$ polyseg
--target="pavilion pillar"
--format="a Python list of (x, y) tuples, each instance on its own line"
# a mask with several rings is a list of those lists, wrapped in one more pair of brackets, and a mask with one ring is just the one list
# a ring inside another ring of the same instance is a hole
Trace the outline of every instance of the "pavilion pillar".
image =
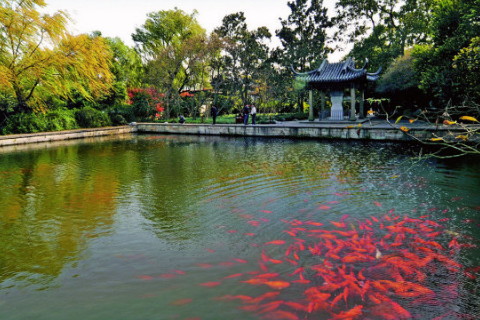
[(313, 90), (309, 90), (309, 106), (310, 104), (309, 111), (309, 116), (308, 120), (310, 121), (314, 121), (314, 113), (313, 96)]
[(324, 114), (326, 102), (326, 94), (324, 90), (320, 91), (320, 95), (321, 101), (320, 109), (319, 120), (323, 120), (325, 116)]
[(365, 119), (364, 101), (365, 99), (365, 90), (363, 87), (360, 92), (360, 98), (359, 111), (359, 115), (360, 119)]
[(355, 94), (355, 87), (353, 84), (350, 89), (351, 103), (350, 111), (350, 115), (349, 120), (351, 121), (355, 121), (356, 119), (356, 110), (355, 105), (356, 101)]

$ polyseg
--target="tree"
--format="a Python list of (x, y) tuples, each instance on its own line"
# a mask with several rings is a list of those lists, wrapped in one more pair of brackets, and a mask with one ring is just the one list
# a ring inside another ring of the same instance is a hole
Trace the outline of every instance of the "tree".
[(0, 84), (5, 93), (15, 98), (14, 113), (29, 112), (47, 109), (46, 100), (53, 95), (67, 98), (76, 92), (88, 99), (93, 99), (102, 95), (109, 89), (112, 79), (112, 75), (109, 68), (111, 54), (103, 39), (99, 37), (90, 37), (86, 35), (72, 36), (68, 34), (66, 29), (67, 15), (60, 11), (52, 15), (40, 14), (38, 9), (47, 6), (43, 0), (5, 0), (0, 2), (0, 76), (3, 80)]
[(149, 84), (153, 85), (165, 92), (165, 117), (169, 118), (175, 106), (178, 106), (179, 98), (178, 94), (187, 86), (204, 86), (208, 75), (205, 61), (212, 51), (218, 50), (206, 35), (204, 29), (197, 23), (195, 11), (190, 15), (178, 9), (150, 13), (147, 20), (141, 28), (137, 28), (132, 37), (136, 44), (136, 48), (141, 54), (146, 65), (146, 74), (145, 81)]
[[(319, 67), (321, 62), (326, 58), (331, 49), (326, 46), (326, 30), (333, 25), (327, 14), (327, 9), (323, 7), (323, 0), (295, 0), (287, 3), (291, 11), (289, 16), (285, 19), (280, 19), (282, 27), (276, 31), (276, 35), (280, 39), (282, 48), (277, 49), (275, 53), (275, 57), (281, 67), (277, 72), (276, 83), (284, 86), (283, 92), (292, 93), (296, 93), (286, 89), (291, 85), (292, 72), (288, 69), (291, 65), (297, 71), (304, 72), (312, 70)], [(297, 98), (297, 104), (300, 112), (303, 112), (303, 91), (299, 90)]]
[(404, 0), (400, 1), (392, 0), (339, 0), (336, 5), (337, 13), (335, 20), (338, 29), (335, 35), (336, 40), (354, 43), (354, 48), (350, 54), (358, 61), (370, 60), (374, 69), (381, 66), (385, 68), (396, 58), (404, 54), (405, 49), (415, 44), (426, 43), (429, 39), (428, 26), (431, 19), (431, 9), (435, 0)]
[[(127, 89), (141, 87), (144, 74), (144, 68), (140, 56), (136, 50), (124, 44), (124, 43), (120, 38), (116, 37), (117, 38), (105, 38), (106, 41), (112, 53), (112, 59), (110, 67), (112, 73), (114, 77), (112, 88), (109, 92), (99, 103), (109, 106), (113, 106), (125, 103), (127, 99)], [(99, 31), (98, 34), (102, 35)]]
[(269, 48), (265, 41), (270, 39), (271, 35), (269, 31), (266, 27), (260, 27), (255, 30), (250, 30), (249, 31), (243, 11), (225, 16), (222, 20), (222, 25), (213, 31), (223, 40), (223, 46), (222, 57), (217, 62), (217, 67), (220, 72), (216, 80), (222, 82), (222, 90), (224, 95), (234, 95), (238, 97), (244, 105), (250, 102), (250, 98), (249, 94), (254, 88), (256, 82), (264, 76), (264, 72), (268, 68)]
[(480, 32), (480, 0), (438, 0), (433, 10), (433, 18), (431, 26), (432, 43), (427, 45), (415, 47), (414, 56), (416, 60), (416, 69), (421, 75), (421, 88), (433, 96), (439, 105), (446, 105), (450, 102), (454, 105), (461, 105), (470, 100), (476, 104), (480, 104), (480, 97), (476, 88), (480, 87), (480, 81), (474, 71), (478, 70), (479, 46), (478, 36)]
[(287, 3), (291, 11), (290, 15), (285, 19), (280, 19), (282, 27), (276, 31), (276, 35), (280, 39), (282, 47), (280, 57), (283, 66), (292, 66), (296, 69), (302, 72), (308, 71), (317, 68), (331, 50), (326, 45), (326, 29), (333, 25), (327, 15), (327, 9), (323, 7), (323, 0), (295, 0)]

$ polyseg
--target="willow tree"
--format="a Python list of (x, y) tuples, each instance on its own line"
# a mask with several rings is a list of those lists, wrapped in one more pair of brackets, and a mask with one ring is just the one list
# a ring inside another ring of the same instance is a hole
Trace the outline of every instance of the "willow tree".
[(0, 5), (0, 79), (0, 89), (4, 95), (9, 95), (15, 99), (14, 113), (44, 110), (48, 107), (46, 103), (48, 96), (55, 95), (61, 98), (67, 98), (74, 93), (80, 93), (85, 99), (94, 99), (100, 96), (110, 88), (112, 77), (109, 67), (111, 54), (103, 38), (84, 35), (72, 36), (67, 31), (68, 15), (64, 12), (58, 11), (53, 14), (42, 14), (38, 10), (47, 6), (43, 0), (1, 0)]

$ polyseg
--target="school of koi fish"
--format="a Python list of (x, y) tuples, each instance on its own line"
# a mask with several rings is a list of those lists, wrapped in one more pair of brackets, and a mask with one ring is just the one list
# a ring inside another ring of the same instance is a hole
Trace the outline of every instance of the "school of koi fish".
[[(458, 280), (440, 286), (432, 279), (449, 275), (475, 278), (474, 274), (468, 271), (456, 260), (460, 250), (475, 245), (459, 242), (456, 235), (452, 235), (439, 223), (424, 216), (417, 218), (403, 217), (390, 213), (380, 217), (373, 216), (362, 221), (351, 221), (346, 214), (338, 221), (321, 222), (310, 220), (282, 220), (287, 227), (283, 232), (290, 236), (290, 240), (274, 240), (264, 243), (258, 263), (259, 269), (248, 273), (248, 279), (237, 280), (243, 283), (274, 289), (256, 297), (241, 295), (227, 295), (218, 299), (241, 301), (241, 309), (257, 313), (264, 319), (330, 319), (334, 320), (365, 319), (426, 319), (416, 313), (415, 306), (426, 305), (437, 309), (435, 319), (474, 319), (466, 315), (455, 314), (446, 307), (459, 297)], [(298, 296), (295, 301), (282, 299), (282, 293), (289, 289), (296, 293), (287, 297)], [(288, 265), (292, 272), (286, 273), (283, 265), (282, 273), (273, 271), (278, 264)], [(239, 278), (245, 274), (235, 274), (225, 278)], [(444, 314), (437, 315), (444, 308)]]
[[(230, 275), (199, 284), (204, 287), (216, 287), (227, 281), (237, 281), (239, 286), (246, 284), (265, 288), (266, 292), (256, 296), (236, 294), (217, 297), (218, 301), (237, 301), (240, 309), (257, 314), (261, 319), (284, 320), (315, 319), (348, 320), (362, 319), (367, 320), (384, 319), (388, 320), (419, 319), (476, 319), (451, 307), (460, 296), (463, 279), (475, 280), (480, 268), (465, 268), (459, 261), (461, 249), (476, 247), (469, 239), (445, 228), (441, 223), (449, 219), (436, 221), (429, 216), (414, 218), (394, 214), (394, 209), (381, 216), (374, 216), (361, 220), (344, 215), (338, 221), (292, 220), (281, 220), (286, 227), (279, 239), (257, 244), (260, 254), (254, 270)], [(264, 218), (254, 219), (253, 215), (241, 215), (249, 225), (256, 227), (271, 220)], [(235, 262), (224, 262), (226, 267), (249, 262), (236, 257)], [(257, 233), (243, 233), (244, 236), (253, 237)], [(199, 264), (204, 269), (212, 266)], [(318, 210), (328, 210), (327, 205)], [(225, 231), (234, 234), (237, 230)], [(262, 213), (273, 213), (262, 209)], [(182, 300), (178, 304), (189, 303)]]

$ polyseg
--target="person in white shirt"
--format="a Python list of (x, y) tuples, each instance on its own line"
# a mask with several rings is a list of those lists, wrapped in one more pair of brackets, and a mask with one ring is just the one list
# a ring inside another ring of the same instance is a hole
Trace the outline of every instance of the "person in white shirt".
[(255, 105), (253, 105), (252, 104), (250, 113), (252, 117), (252, 125), (255, 125), (256, 123), (256, 115), (257, 111)]

